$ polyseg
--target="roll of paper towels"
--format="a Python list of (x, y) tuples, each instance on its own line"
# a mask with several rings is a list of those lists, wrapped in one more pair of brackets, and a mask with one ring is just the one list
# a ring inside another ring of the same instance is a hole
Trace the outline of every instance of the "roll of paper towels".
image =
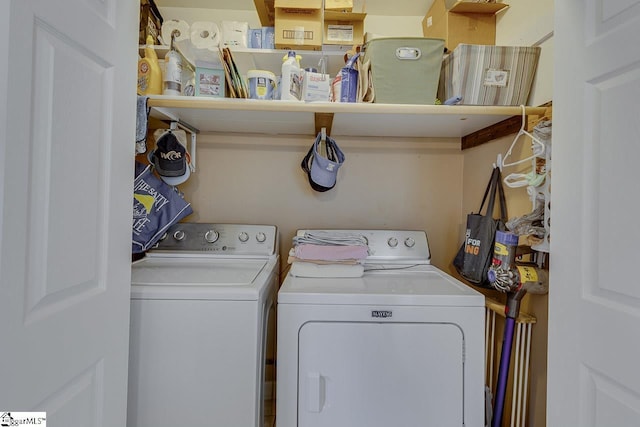
[(171, 41), (171, 36), (173, 31), (177, 31), (175, 40), (177, 41), (190, 40), (190, 27), (188, 23), (182, 20), (177, 20), (174, 19), (170, 20), (165, 20), (162, 25), (161, 30), (162, 40), (164, 45), (170, 45)]
[(216, 23), (203, 21), (192, 22), (190, 36), (193, 46), (200, 49), (209, 49), (213, 50), (218, 47), (220, 40), (220, 30)]

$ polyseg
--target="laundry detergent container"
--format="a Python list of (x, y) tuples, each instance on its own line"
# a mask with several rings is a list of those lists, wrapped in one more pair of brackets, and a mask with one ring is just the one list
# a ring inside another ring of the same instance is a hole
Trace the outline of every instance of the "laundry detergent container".
[(454, 51), (445, 57), (442, 64), (438, 93), (439, 98), (443, 101), (453, 97), (461, 97), (459, 104), (472, 105), (526, 105), (538, 64), (541, 48), (534, 46), (504, 46), (459, 44)]
[(378, 38), (370, 40), (364, 47), (363, 65), (370, 61), (372, 84), (374, 92), (374, 102), (379, 103), (406, 104), (435, 104), (439, 79), (444, 53), (444, 40), (428, 38), (393, 38)]

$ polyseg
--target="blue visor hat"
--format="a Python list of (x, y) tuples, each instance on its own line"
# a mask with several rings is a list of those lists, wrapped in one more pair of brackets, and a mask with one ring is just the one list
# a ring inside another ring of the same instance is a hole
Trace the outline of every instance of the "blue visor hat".
[(301, 166), (303, 170), (307, 173), (310, 185), (316, 191), (323, 192), (332, 189), (336, 183), (338, 170), (345, 160), (344, 154), (333, 139), (327, 136), (324, 141), (319, 133), (313, 145), (303, 160)]

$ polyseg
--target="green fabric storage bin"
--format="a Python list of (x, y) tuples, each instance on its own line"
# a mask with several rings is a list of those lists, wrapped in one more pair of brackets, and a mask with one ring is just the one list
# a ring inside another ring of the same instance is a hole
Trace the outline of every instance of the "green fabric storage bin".
[(444, 40), (440, 39), (413, 37), (374, 38), (365, 44), (363, 63), (370, 61), (372, 84), (374, 91), (374, 102), (379, 103), (404, 104), (420, 104), (435, 105), (438, 85), (444, 53)]

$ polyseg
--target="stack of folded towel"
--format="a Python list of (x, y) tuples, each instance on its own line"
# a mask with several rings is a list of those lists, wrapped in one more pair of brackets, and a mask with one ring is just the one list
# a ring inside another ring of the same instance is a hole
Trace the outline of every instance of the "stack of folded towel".
[(362, 277), (364, 270), (364, 261), (369, 254), (369, 250), (366, 239), (362, 235), (344, 232), (326, 231), (300, 231), (293, 239), (293, 246), (289, 253), (288, 262), (291, 266), (290, 274), (299, 277)]

